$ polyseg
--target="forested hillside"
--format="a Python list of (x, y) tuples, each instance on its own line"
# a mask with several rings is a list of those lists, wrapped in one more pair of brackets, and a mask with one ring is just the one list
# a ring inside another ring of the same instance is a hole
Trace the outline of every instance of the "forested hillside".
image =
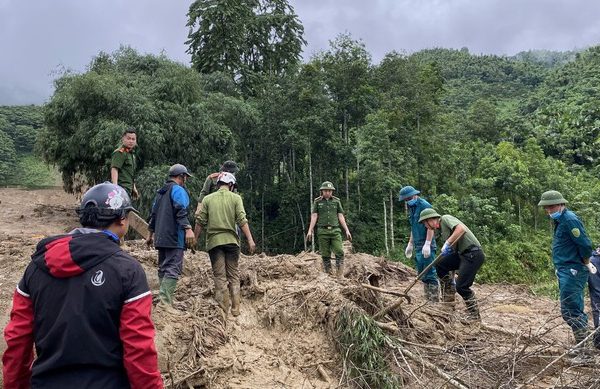
[[(600, 46), (576, 52), (528, 51), (512, 57), (470, 54), (468, 49), (429, 49), (410, 54), (391, 52), (375, 64), (366, 46), (348, 35), (338, 35), (327, 49), (302, 64), (299, 60), (304, 30), (291, 9), (262, 10), (273, 18), (256, 19), (278, 32), (272, 39), (234, 23), (228, 37), (218, 36), (199, 21), (219, 20), (218, 9), (193, 8), (203, 2), (194, 2), (189, 12), (191, 68), (161, 55), (143, 55), (125, 46), (112, 54), (98, 53), (84, 74), (66, 73), (55, 81), (56, 91), (44, 108), (44, 126), (37, 138), (39, 155), (62, 171), (65, 188), (73, 193), (85, 185), (107, 180), (110, 155), (126, 127), (138, 128), (140, 168), (138, 186), (142, 191), (140, 209), (145, 212), (170, 163), (184, 163), (197, 177), (188, 185), (192, 195), (197, 195), (206, 175), (217, 170), (222, 160), (233, 159), (240, 163), (239, 184), (259, 247), (267, 253), (297, 252), (308, 248), (304, 235), (308, 226), (310, 205), (322, 180), (332, 180), (344, 205), (357, 250), (400, 258), (409, 233), (403, 204), (397, 201), (398, 190), (405, 185), (415, 185), (439, 212), (454, 214), (466, 223), (482, 241), (489, 260), (480, 273), (482, 281), (534, 282), (542, 286), (553, 278), (550, 262), (550, 224), (536, 204), (543, 190), (559, 189), (583, 219), (596, 243), (600, 226), (598, 165)], [(15, 166), (17, 153), (31, 152), (33, 134), (1, 111), (0, 120), (3, 154), (0, 174), (6, 180), (8, 166)], [(236, 53), (225, 41), (237, 38)], [(239, 15), (249, 20), (258, 15), (246, 13)]]

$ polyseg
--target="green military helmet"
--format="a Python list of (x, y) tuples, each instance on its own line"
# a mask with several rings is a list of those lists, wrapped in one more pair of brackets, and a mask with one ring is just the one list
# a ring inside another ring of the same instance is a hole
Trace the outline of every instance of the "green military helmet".
[(553, 190), (552, 190), (544, 192), (541, 196), (541, 198), (538, 204), (538, 206), (547, 206), (551, 205), (564, 204), (568, 203), (568, 201), (564, 199), (564, 198), (560, 192)]
[(323, 182), (319, 190), (336, 190), (333, 184), (329, 181), (324, 181), (326, 182)]
[(421, 194), (419, 193), (421, 192), (417, 190), (412, 186), (405, 186), (400, 190), (399, 195), (399, 201), (403, 201), (415, 195)]
[(426, 220), (431, 218), (442, 217), (432, 208), (428, 208), (421, 211), (420, 216), (418, 222), (421, 223)]

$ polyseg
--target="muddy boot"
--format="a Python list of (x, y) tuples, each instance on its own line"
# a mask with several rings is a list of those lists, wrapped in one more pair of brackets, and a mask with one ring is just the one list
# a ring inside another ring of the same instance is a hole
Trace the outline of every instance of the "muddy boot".
[(449, 275), (440, 279), (442, 296), (442, 301), (450, 306), (454, 307), (456, 291), (456, 287)]
[(241, 298), (240, 289), (239, 285), (233, 285), (233, 287), (230, 283), (229, 288), (231, 300), (231, 313), (234, 317), (239, 316), (240, 312), (240, 308)]
[(336, 274), (337, 278), (344, 278), (344, 262), (342, 261), (338, 261), (336, 264), (337, 269), (337, 273)]
[(331, 268), (331, 258), (326, 257), (322, 257), (323, 261), (323, 264), (324, 272), (329, 275), (332, 275)]
[(160, 302), (167, 305), (172, 306), (173, 300), (173, 295), (175, 291), (177, 282), (179, 280), (172, 278), (163, 278), (160, 284), (159, 295)]
[(230, 300), (228, 291), (219, 289), (215, 289), (214, 294), (215, 300), (226, 315), (229, 310)]
[(431, 284), (425, 283), (427, 284), (423, 284), (424, 290), (424, 295), (427, 301), (434, 303), (438, 303), (439, 301), (439, 287), (437, 283), (435, 284)]
[(593, 363), (595, 360), (593, 351), (591, 347), (591, 343), (589, 339), (585, 343), (579, 344), (590, 334), (589, 329), (583, 328), (584, 329), (573, 330), (575, 341), (576, 346), (571, 349), (568, 353), (568, 356), (572, 358), (571, 363), (579, 365), (585, 365)]
[(466, 321), (480, 321), (481, 319), (477, 300), (474, 292), (470, 295), (472, 296), (465, 300), (467, 311)]

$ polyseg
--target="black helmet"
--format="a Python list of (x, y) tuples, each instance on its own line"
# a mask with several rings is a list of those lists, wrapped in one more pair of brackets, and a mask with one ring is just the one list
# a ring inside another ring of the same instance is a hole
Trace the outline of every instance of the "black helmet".
[(100, 221), (108, 221), (125, 217), (128, 211), (132, 211), (137, 212), (132, 205), (130, 197), (124, 189), (118, 185), (113, 184), (109, 182), (96, 185), (86, 191), (82, 199), (80, 207), (77, 211), (81, 218), (85, 213), (93, 213), (96, 219)]
[(180, 164), (176, 164), (171, 166), (168, 173), (169, 177), (175, 177), (181, 175), (185, 175), (189, 177), (193, 177), (188, 171), (186, 167), (184, 165)]
[(223, 163), (220, 169), (221, 172), (228, 172), (233, 174), (237, 174), (239, 172), (239, 168), (236, 162), (232, 161), (233, 160), (228, 160)]

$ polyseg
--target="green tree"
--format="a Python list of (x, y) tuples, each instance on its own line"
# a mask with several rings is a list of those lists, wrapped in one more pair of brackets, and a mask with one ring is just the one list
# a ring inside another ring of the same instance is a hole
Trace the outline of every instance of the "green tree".
[(12, 176), (14, 173), (16, 162), (16, 153), (12, 139), (2, 131), (0, 129), (0, 183), (6, 186), (8, 178)]
[(193, 67), (201, 73), (224, 72), (250, 90), (257, 75), (280, 75), (297, 64), (301, 56), (302, 46), (306, 43), (303, 37), (304, 29), (288, 0), (196, 0), (189, 6), (187, 25), (190, 29), (187, 42), (188, 48), (187, 52), (191, 54)]

